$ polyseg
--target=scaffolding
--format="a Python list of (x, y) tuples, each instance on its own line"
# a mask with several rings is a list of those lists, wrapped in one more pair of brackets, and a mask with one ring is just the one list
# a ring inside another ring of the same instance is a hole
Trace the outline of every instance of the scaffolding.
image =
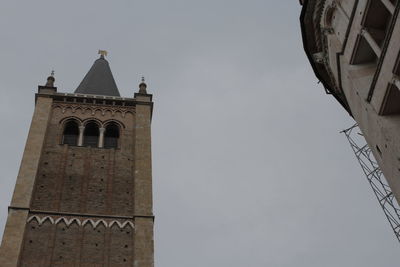
[(353, 151), (362, 168), (363, 171), (366, 176), (368, 181), (384, 212), (391, 226), (398, 241), (400, 242), (400, 207), (393, 194), (377, 162), (372, 153), (371, 149), (366, 142), (357, 124), (356, 124), (351, 127), (342, 131), (346, 136)]

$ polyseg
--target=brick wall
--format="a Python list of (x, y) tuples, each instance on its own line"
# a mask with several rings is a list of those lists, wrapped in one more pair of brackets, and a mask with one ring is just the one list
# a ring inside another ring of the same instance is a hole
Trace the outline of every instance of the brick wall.
[(133, 262), (133, 239), (134, 232), (132, 226), (127, 224), (122, 227), (117, 224), (112, 225), (100, 223), (95, 227), (89, 222), (83, 225), (82, 224), (87, 218), (81, 217), (79, 223), (75, 221), (68, 225), (64, 221), (52, 222), (48, 219), (41, 223), (36, 219), (31, 220), (26, 227), (26, 234), (23, 246), (23, 255), (21, 259), (20, 266), (78, 266), (132, 266)]
[[(128, 223), (123, 226), (116, 224), (110, 225), (111, 221), (103, 216), (124, 216), (128, 217), (134, 215), (134, 171), (135, 119), (133, 106), (123, 117), (122, 112), (96, 111), (94, 114), (82, 104), (80, 109), (65, 108), (59, 103), (55, 103), (50, 123), (47, 130), (44, 150), (42, 154), (35, 183), (31, 206), (31, 216), (37, 213), (47, 213), (52, 218), (40, 223), (37, 219), (32, 219), (26, 226), (26, 230), (20, 262), (20, 266), (98, 266), (133, 266), (134, 240), (134, 229)], [(104, 122), (111, 119), (119, 122), (124, 126), (120, 133), (120, 145), (118, 149), (108, 149), (60, 145), (62, 134), (62, 120), (70, 117), (75, 117), (81, 120), (93, 118)], [(62, 221), (56, 222), (62, 214), (77, 214), (80, 219), (81, 225), (75, 221), (69, 225)], [(84, 221), (90, 219), (94, 221), (105, 220), (107, 225), (100, 223), (94, 227), (90, 222), (83, 225)]]

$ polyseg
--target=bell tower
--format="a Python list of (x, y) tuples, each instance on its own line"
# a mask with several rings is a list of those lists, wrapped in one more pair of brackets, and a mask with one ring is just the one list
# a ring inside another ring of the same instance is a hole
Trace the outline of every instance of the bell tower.
[(55, 79), (53, 73), (47, 80), (46, 86), (39, 86), (35, 99), (35, 108), (12, 199), (8, 212), (8, 216), (0, 249), (0, 266), (5, 267), (24, 266), (28, 267), (55, 266), (120, 266), (153, 267), (153, 231), (151, 149), (151, 121), (153, 105), (152, 95), (147, 93), (147, 86), (143, 79), (139, 86), (139, 91), (131, 98), (121, 97), (107, 60), (105, 51), (98, 51), (101, 55), (94, 63), (74, 93), (60, 93), (54, 85)]

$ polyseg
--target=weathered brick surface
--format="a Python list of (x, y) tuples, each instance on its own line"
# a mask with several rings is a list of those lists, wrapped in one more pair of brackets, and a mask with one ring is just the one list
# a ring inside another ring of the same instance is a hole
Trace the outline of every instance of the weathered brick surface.
[(80, 248), (79, 236), (80, 234), (80, 227), (76, 222), (68, 226), (63, 222), (62, 222), (58, 224), (57, 223), (56, 228), (55, 235), (52, 241), (53, 243), (52, 253), (51, 257), (51, 261), (54, 266), (62, 266), (68, 263), (70, 267), (71, 266), (80, 261), (77, 258), (78, 252)]
[(134, 232), (132, 228), (128, 226), (123, 229), (118, 228), (116, 225), (111, 228), (111, 235), (109, 255), (110, 255), (109, 262), (110, 266), (133, 266), (133, 254), (134, 242), (133, 238)]
[(153, 228), (153, 220), (150, 218), (144, 218), (136, 217), (135, 220), (135, 236), (134, 234), (135, 239), (134, 264), (135, 267), (150, 267), (154, 266), (154, 255), (153, 249), (154, 251)]
[(104, 226), (100, 226), (96, 229), (91, 226), (88, 224), (84, 226), (83, 240), (82, 238), (80, 261), (83, 265), (94, 264), (104, 264), (103, 253), (105, 249), (105, 245), (104, 238), (105, 230)]
[(51, 116), (53, 99), (38, 96), (24, 152), (11, 203), (12, 207), (22, 208), (26, 210), (10, 210), (1, 246), (0, 247), (0, 263), (2, 267), (16, 266), (18, 261), (18, 256), (20, 255), (23, 241), (24, 231), (24, 226), (30, 203), (34, 186), (36, 176), (41, 155), (43, 150), (47, 127)]
[(51, 109), (53, 100), (49, 98), (38, 97), (27, 140), (15, 188), (11, 204), (12, 206), (28, 208), (29, 206), (36, 175), (37, 175), (39, 161), (44, 149), (43, 144), (45, 141), (48, 126), (52, 113)]
[[(134, 148), (133, 144), (134, 128), (134, 120), (133, 115), (127, 114), (125, 118), (106, 112), (104, 116), (97, 114), (96, 118), (87, 112), (82, 114), (80, 110), (73, 112), (67, 108), (64, 114), (60, 108), (55, 107), (48, 131), (45, 146), (45, 152), (40, 163), (37, 179), (37, 184), (31, 207), (36, 210), (71, 212), (84, 212), (92, 214), (132, 215), (134, 210), (133, 199), (133, 183), (134, 175), (133, 170)], [(62, 120), (70, 117), (76, 117), (82, 120), (93, 118), (104, 122), (111, 119), (121, 122), (125, 127), (120, 132), (120, 149), (108, 149), (84, 147), (70, 147), (60, 144), (62, 132)]]
[(135, 192), (135, 212), (144, 215), (152, 215), (152, 188), (151, 143), (151, 130), (150, 126), (151, 120), (150, 115), (151, 117), (150, 107), (146, 105), (137, 105), (136, 109), (137, 111), (135, 129), (136, 133), (135, 146), (135, 188), (141, 188)]
[(28, 210), (16, 210), (10, 209), (7, 220), (3, 237), (3, 239), (0, 251), (0, 266), (5, 267), (13, 267), (17, 266), (19, 257), (22, 247), (24, 232), (26, 221), (28, 217)]
[[(88, 223), (82, 226), (75, 222), (68, 225), (62, 221), (55, 224), (47, 220), (41, 224), (35, 219), (27, 224), (26, 229), (21, 266), (58, 266), (98, 266), (133, 266), (134, 231), (130, 225), (126, 225), (122, 228), (116, 224), (110, 227), (106, 227), (102, 224), (97, 225), (95, 229), (92, 224)], [(81, 222), (88, 218), (81, 217)]]
[[(135, 144), (135, 195), (135, 213), (145, 216), (152, 216), (152, 193), (151, 146), (151, 129), (150, 125), (151, 121), (151, 107), (147, 105), (137, 105), (136, 108), (137, 114), (135, 128), (136, 133)], [(136, 267), (154, 267), (154, 257), (153, 252), (154, 248), (153, 239), (153, 219), (149, 217), (135, 217), (135, 249), (134, 256), (135, 260), (134, 265)], [(138, 99), (144, 101), (148, 99), (146, 95), (142, 97)]]
[(26, 225), (26, 232), (24, 240), (23, 254), (21, 258), (20, 266), (26, 267), (37, 266), (45, 266), (46, 262), (47, 262), (50, 255), (48, 250), (52, 244), (51, 243), (51, 235), (54, 229), (54, 225), (53, 225), (48, 221), (44, 222), (41, 226), (37, 221), (33, 221)]

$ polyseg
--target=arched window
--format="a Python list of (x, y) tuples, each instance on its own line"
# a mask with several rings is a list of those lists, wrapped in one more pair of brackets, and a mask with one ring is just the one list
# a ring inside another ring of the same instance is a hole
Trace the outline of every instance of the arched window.
[(65, 125), (62, 142), (64, 144), (73, 145), (71, 146), (76, 146), (78, 141), (79, 131), (79, 127), (77, 122), (72, 120), (70, 121), (68, 121)]
[(98, 125), (94, 122), (90, 122), (85, 125), (84, 135), (83, 146), (98, 147), (99, 137), (99, 129)]
[(119, 133), (119, 129), (118, 125), (114, 123), (107, 124), (104, 136), (104, 147), (107, 148), (117, 148), (118, 146)]

